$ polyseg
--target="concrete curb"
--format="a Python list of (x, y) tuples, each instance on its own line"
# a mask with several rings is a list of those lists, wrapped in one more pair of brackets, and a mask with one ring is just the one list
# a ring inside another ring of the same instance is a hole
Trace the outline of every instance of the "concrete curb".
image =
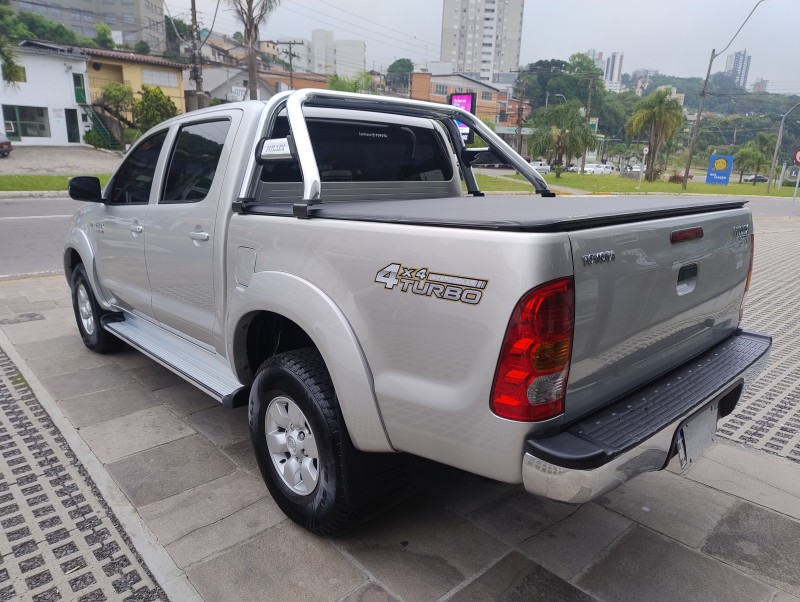
[(5, 199), (30, 198), (69, 198), (66, 190), (61, 191), (0, 191), (0, 200)]
[(4, 332), (0, 329), (0, 346), (26, 380), (29, 386), (58, 428), (74, 454), (86, 469), (105, 500), (130, 538), (135, 548), (163, 590), (172, 601), (203, 602), (203, 599), (189, 581), (184, 571), (180, 570), (165, 549), (149, 529), (98, 459), (65, 416), (55, 401), (16, 350)]

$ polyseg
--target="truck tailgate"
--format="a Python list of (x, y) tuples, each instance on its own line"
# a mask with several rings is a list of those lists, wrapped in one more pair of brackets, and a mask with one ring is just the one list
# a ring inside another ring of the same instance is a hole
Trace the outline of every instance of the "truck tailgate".
[(565, 407), (565, 419), (570, 422), (612, 401), (706, 350), (732, 333), (738, 326), (740, 308), (749, 266), (752, 225), (749, 209), (741, 208), (569, 232), (572, 247), (575, 283), (575, 329), (573, 351)]

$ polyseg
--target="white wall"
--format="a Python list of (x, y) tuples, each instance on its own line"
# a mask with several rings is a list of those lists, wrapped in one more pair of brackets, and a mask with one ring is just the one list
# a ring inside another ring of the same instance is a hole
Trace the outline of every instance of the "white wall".
[(11, 86), (0, 83), (0, 103), (4, 106), (12, 105), (45, 108), (48, 116), (50, 136), (26, 136), (23, 130), (20, 141), (13, 143), (20, 146), (54, 146), (69, 145), (65, 109), (73, 109), (77, 110), (78, 128), (81, 140), (86, 129), (82, 120), (83, 110), (76, 101), (72, 73), (84, 74), (84, 85), (88, 96), (88, 82), (86, 76), (86, 61), (68, 56), (45, 54), (17, 48), (18, 61), (25, 69), (27, 81)]
[(338, 75), (345, 77), (353, 77), (359, 72), (366, 70), (366, 47), (365, 42), (358, 40), (341, 40), (335, 42), (335, 68)]

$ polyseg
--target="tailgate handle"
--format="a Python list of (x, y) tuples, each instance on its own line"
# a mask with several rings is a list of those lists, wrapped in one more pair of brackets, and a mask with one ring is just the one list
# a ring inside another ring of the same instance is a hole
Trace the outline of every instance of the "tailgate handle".
[(698, 264), (687, 264), (679, 269), (676, 291), (679, 296), (690, 293), (695, 289), (698, 271)]

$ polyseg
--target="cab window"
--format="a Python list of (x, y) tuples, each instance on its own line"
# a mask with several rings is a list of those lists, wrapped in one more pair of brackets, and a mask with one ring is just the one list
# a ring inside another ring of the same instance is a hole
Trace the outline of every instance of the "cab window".
[(230, 121), (226, 119), (186, 125), (181, 128), (170, 158), (161, 203), (189, 203), (202, 201), (208, 194), (214, 179), (230, 125)]
[(167, 134), (167, 130), (163, 130), (147, 139), (137, 146), (115, 174), (111, 187), (108, 200), (108, 204), (145, 204), (149, 203), (149, 197), (160, 152)]

